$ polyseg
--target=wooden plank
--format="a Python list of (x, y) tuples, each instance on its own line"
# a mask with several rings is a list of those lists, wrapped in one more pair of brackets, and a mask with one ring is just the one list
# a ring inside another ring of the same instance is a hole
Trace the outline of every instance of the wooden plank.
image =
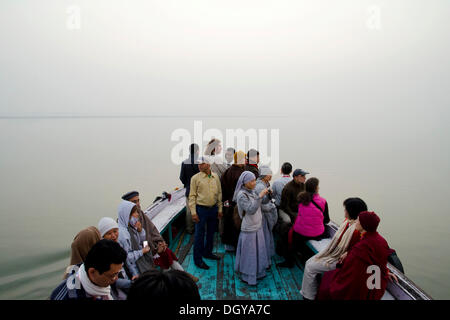
[(288, 300), (288, 297), (285, 290), (283, 283), (283, 281), (276, 267), (276, 261), (274, 256), (272, 259), (272, 263), (271, 267), (270, 276), (274, 284), (273, 286), (276, 294), (273, 294), (273, 297), (269, 299), (278, 300)]
[(220, 295), (217, 295), (217, 299), (223, 299), (225, 300), (236, 299), (236, 293), (235, 280), (236, 276), (234, 272), (234, 253), (226, 252), (223, 257), (221, 264), (222, 280), (217, 286), (221, 285), (221, 291), (219, 291)]
[(270, 269), (265, 273), (267, 274), (266, 278), (262, 279), (258, 285), (258, 300), (287, 300), (287, 296), (283, 287), (281, 278), (276, 268), (276, 262), (272, 257), (272, 261)]
[[(293, 275), (289, 268), (275, 267), (278, 272), (282, 281), (283, 286), (288, 299), (291, 300), (301, 300), (300, 288), (298, 287)], [(283, 261), (284, 259), (278, 256), (275, 256), (274, 259), (277, 263)], [(293, 267), (296, 268), (298, 267)]]

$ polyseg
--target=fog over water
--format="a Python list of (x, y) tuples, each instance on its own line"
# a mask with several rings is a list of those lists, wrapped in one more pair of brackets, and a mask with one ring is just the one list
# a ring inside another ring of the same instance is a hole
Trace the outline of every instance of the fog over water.
[(194, 121), (201, 121), (204, 130), (217, 129), (225, 135), (227, 129), (266, 129), (279, 131), (278, 162), (287, 161), (321, 179), (320, 192), (329, 202), (331, 219), (339, 223), (343, 218), (342, 202), (346, 197), (359, 196), (381, 217), (380, 232), (397, 252), (409, 277), (435, 299), (450, 299), (450, 206), (448, 202), (450, 170), (450, 94), (450, 27), (450, 3), (446, 1), (324, 1), (116, 1), (11, 1), (0, 3), (0, 214), (0, 299), (45, 299), (58, 284), (69, 261), (70, 242), (79, 230), (97, 223), (102, 216), (115, 217), (121, 194), (134, 189), (140, 190), (144, 206), (150, 205), (156, 196), (179, 186), (179, 164), (172, 161), (171, 152), (178, 142), (171, 139), (174, 131), (183, 127), (194, 136)]

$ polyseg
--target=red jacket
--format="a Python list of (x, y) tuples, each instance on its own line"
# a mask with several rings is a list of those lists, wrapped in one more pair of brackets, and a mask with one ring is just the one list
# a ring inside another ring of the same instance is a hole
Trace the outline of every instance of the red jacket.
[[(388, 282), (388, 276), (387, 261), (391, 251), (385, 239), (376, 232), (367, 232), (359, 242), (349, 251), (346, 259), (345, 259), (341, 268), (325, 273), (322, 280), (317, 298), (319, 300), (380, 300), (384, 293)], [(380, 288), (369, 289), (367, 282), (368, 278), (373, 276), (373, 272), (368, 272), (368, 266), (378, 266), (380, 269)]]

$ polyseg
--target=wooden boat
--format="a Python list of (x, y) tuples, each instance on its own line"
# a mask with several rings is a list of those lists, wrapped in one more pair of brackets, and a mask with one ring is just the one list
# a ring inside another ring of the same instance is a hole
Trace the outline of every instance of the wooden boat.
[[(206, 260), (211, 269), (205, 270), (197, 268), (193, 262), (193, 236), (184, 231), (186, 203), (184, 188), (177, 189), (170, 194), (164, 193), (162, 197), (158, 197), (153, 204), (146, 209), (145, 213), (153, 222), (177, 256), (186, 271), (200, 278), (198, 285), (201, 297), (205, 300), (226, 300), (230, 299), (263, 300), (302, 300), (300, 292), (304, 266), (297, 259), (295, 268), (279, 268), (275, 265), (284, 259), (276, 255), (272, 258), (272, 266), (266, 277), (258, 282), (258, 286), (250, 286), (241, 281), (234, 273), (234, 253), (226, 252), (219, 239), (218, 233), (216, 233), (213, 253), (221, 257), (220, 261)], [(388, 263), (388, 269), (397, 276), (399, 282), (395, 283), (390, 281), (382, 300), (431, 300), (432, 298), (421, 289), (403, 273), (401, 263), (396, 264), (394, 260), (393, 263)], [(322, 250), (331, 240), (338, 228), (337, 224), (332, 221), (327, 226), (328, 237), (320, 241), (309, 241), (308, 245), (312, 255)]]

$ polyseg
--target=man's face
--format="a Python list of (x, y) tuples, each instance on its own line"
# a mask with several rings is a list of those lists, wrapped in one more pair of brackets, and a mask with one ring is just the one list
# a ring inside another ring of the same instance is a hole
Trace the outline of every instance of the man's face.
[(141, 209), (140, 204), (140, 200), (139, 195), (138, 195), (134, 197), (129, 200), (131, 202), (135, 203), (137, 205), (138, 209)]
[(305, 183), (306, 179), (306, 177), (301, 175), (296, 175), (298, 176), (294, 177), (294, 179), (296, 182), (297, 183)]
[(210, 164), (206, 163), (203, 163), (199, 164), (199, 170), (202, 172), (208, 172), (210, 167)]
[(93, 268), (89, 268), (88, 273), (90, 280), (95, 284), (100, 287), (107, 287), (112, 284), (118, 279), (118, 275), (120, 271), (122, 268), (123, 264), (119, 264), (111, 264), (109, 270), (101, 274), (95, 269)]
[(233, 161), (234, 153), (231, 151), (227, 151), (225, 154), (225, 158), (228, 163), (232, 162)]

